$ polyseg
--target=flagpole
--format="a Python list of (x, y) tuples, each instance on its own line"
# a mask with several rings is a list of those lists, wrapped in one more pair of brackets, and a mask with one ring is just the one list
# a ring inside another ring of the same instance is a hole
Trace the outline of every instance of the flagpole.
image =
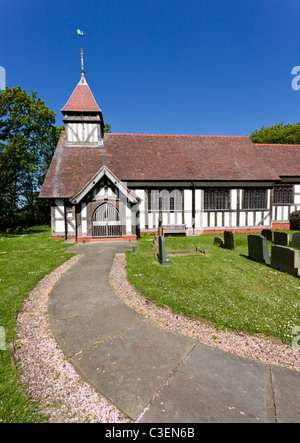
[(81, 74), (82, 80), (84, 79), (85, 75), (84, 67), (83, 50), (83, 43), (82, 41), (84, 32), (79, 29), (77, 29), (77, 34), (81, 36)]

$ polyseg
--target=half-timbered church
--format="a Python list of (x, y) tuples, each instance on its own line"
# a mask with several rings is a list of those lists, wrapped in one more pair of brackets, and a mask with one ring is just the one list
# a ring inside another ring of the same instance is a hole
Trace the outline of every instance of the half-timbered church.
[(41, 198), (51, 199), (52, 205), (51, 214), (52, 238), (75, 238), (79, 241), (123, 239), (134, 239), (143, 232), (153, 232), (157, 231), (159, 216), (163, 225), (175, 233), (184, 232), (188, 235), (204, 233), (220, 233), (227, 229), (236, 232), (258, 232), (265, 228), (288, 229), (290, 212), (300, 209), (300, 145), (269, 145), (255, 144), (246, 136), (205, 136), (105, 133), (102, 113), (86, 81), (82, 58), (81, 79), (62, 111), (65, 128), (62, 132), (50, 166), (40, 193)]

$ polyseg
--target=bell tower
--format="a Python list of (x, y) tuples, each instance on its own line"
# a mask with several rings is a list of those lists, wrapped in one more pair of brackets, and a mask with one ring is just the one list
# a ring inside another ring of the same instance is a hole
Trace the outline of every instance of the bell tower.
[[(83, 53), (83, 49), (81, 45), (81, 78), (68, 101), (61, 111), (64, 116), (63, 121), (65, 124), (65, 144), (68, 146), (79, 146), (98, 147), (103, 145), (103, 131), (104, 125), (102, 113), (86, 81), (85, 76)], [(80, 34), (82, 37), (83, 33)]]

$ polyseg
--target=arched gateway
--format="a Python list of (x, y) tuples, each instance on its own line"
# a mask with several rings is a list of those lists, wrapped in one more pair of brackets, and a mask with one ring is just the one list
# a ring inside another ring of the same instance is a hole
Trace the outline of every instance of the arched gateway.
[(122, 237), (122, 229), (120, 217), (118, 210), (112, 205), (108, 203), (104, 203), (97, 208), (94, 212), (92, 218), (92, 237)]

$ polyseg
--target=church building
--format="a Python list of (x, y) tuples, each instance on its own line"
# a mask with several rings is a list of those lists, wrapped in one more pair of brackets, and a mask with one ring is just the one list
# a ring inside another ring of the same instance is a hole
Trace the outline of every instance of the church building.
[(134, 239), (144, 232), (157, 232), (159, 217), (163, 226), (174, 234), (183, 232), (189, 235), (205, 233), (221, 233), (228, 229), (234, 232), (259, 232), (263, 229), (290, 229), (290, 212), (300, 209), (300, 145), (254, 144), (248, 136), (206, 136), (105, 133), (102, 113), (86, 81), (82, 58), (81, 79), (62, 111), (65, 128), (62, 132), (50, 166), (40, 193), (40, 198), (51, 199), (52, 238), (74, 238), (78, 241)]

